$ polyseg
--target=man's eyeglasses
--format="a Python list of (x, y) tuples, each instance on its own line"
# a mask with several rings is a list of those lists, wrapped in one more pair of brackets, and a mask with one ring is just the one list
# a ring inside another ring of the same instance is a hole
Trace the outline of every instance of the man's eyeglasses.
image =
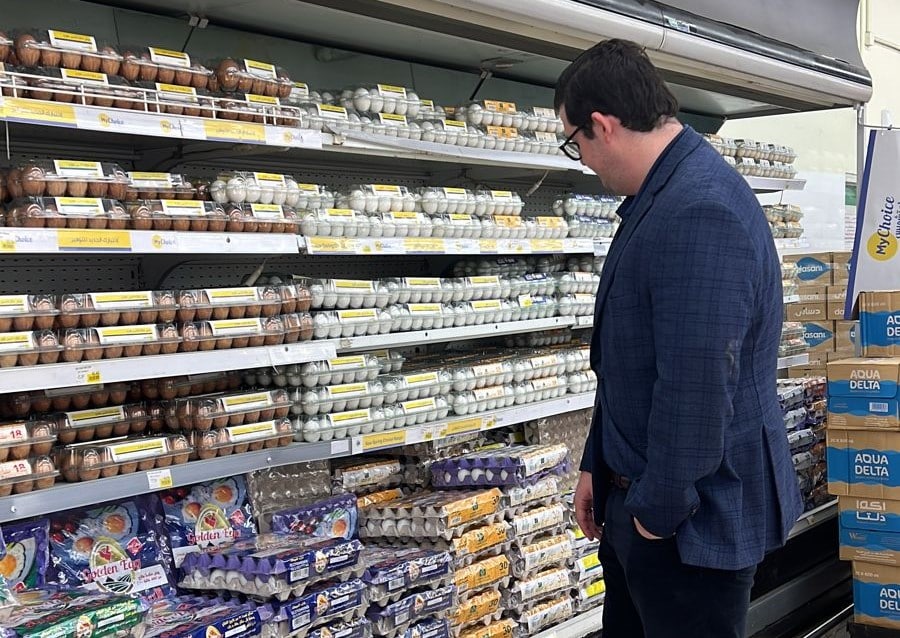
[(580, 147), (578, 142), (574, 140), (575, 136), (584, 129), (579, 125), (565, 140), (559, 147), (562, 152), (570, 159), (574, 161), (580, 161), (582, 157)]

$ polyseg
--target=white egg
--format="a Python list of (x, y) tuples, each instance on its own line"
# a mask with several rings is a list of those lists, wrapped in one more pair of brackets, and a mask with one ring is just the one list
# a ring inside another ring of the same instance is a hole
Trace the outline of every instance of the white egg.
[(226, 184), (226, 193), (228, 201), (236, 203), (243, 203), (247, 197), (247, 190), (245, 180), (240, 177), (231, 177)]
[(255, 178), (250, 177), (245, 179), (246, 191), (246, 197), (245, 201), (249, 203), (256, 203), (260, 202), (261, 192), (261, 188), (258, 184)]
[[(259, 203), (264, 204), (270, 204), (275, 203), (276, 192), (274, 188), (270, 187), (261, 187), (259, 195)], [(283, 203), (283, 197), (282, 201), (276, 203)]]
[(370, 111), (372, 102), (369, 92), (366, 88), (360, 87), (354, 91), (353, 100), (354, 108), (359, 111), (364, 112)]
[(214, 202), (222, 204), (228, 202), (228, 194), (226, 182), (220, 180), (216, 180), (211, 183), (209, 190), (211, 198)]

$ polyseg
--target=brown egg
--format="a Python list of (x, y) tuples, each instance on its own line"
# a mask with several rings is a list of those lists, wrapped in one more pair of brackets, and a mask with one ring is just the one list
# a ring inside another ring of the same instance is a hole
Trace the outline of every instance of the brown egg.
[(32, 429), (32, 453), (38, 455), (45, 455), (50, 453), (56, 438), (54, 431), (49, 423), (41, 422), (36, 422)]
[(119, 469), (119, 474), (130, 474), (136, 472), (138, 469), (138, 462), (126, 462), (120, 464)]
[(90, 296), (85, 295), (83, 299), (85, 312), (80, 313), (80, 326), (86, 328), (99, 326), (100, 316), (100, 312), (91, 312), (94, 308), (93, 303)]
[(206, 89), (209, 82), (209, 71), (199, 64), (193, 64), (190, 80), (190, 85), (198, 89)]
[(170, 438), (170, 449), (175, 453), (173, 463), (176, 464), (182, 464), (188, 462), (190, 454), (190, 446), (187, 440), (184, 436), (175, 436)]
[[(76, 70), (81, 68), (82, 62), (82, 57), (81, 53), (70, 51), (66, 51), (59, 53), (60, 59), (57, 64), (51, 64), (46, 61), (45, 54), (49, 52), (44, 51), (42, 54), (42, 63), (46, 66), (62, 66), (63, 68)], [(99, 69), (99, 62), (97, 66)]]
[(111, 199), (122, 200), (126, 198), (126, 192), (129, 187), (127, 176), (120, 171), (115, 171), (112, 176), (114, 181), (108, 183), (108, 195)]
[(100, 71), (108, 76), (118, 75), (122, 64), (115, 49), (109, 46), (101, 47), (100, 53), (104, 56), (100, 60)]
[(72, 396), (61, 396), (59, 397), (54, 397), (52, 400), (52, 405), (54, 410), (63, 412), (72, 410), (73, 405)]
[(71, 408), (75, 410), (80, 410), (88, 408), (90, 404), (90, 396), (85, 394), (77, 394), (70, 397)]
[(163, 67), (159, 67), (156, 81), (163, 84), (183, 84), (180, 82), (175, 82), (176, 74), (175, 70), (170, 68)]
[(261, 440), (256, 440), (258, 441), (254, 441), (250, 442), (249, 447), (250, 451), (258, 451), (264, 448), (264, 442)]
[(192, 225), (192, 220), (188, 218), (176, 218), (172, 220), (172, 230), (180, 232), (186, 232), (190, 230)]
[(65, 195), (67, 190), (67, 182), (62, 179), (53, 179), (46, 181), (45, 187), (47, 195), (53, 197), (60, 197)]
[(36, 476), (41, 477), (34, 479), (35, 489), (45, 489), (51, 487), (55, 482), (55, 468), (50, 458), (46, 457), (42, 457), (37, 459), (34, 463), (34, 472)]
[(277, 97), (279, 90), (279, 85), (277, 81), (273, 80), (267, 80), (264, 85), (263, 90), (263, 95), (270, 97)]
[(218, 456), (226, 456), (232, 454), (234, 450), (234, 446), (231, 442), (227, 430), (218, 430)]
[(13, 493), (18, 494), (28, 493), (32, 491), (34, 483), (33, 479), (26, 479), (28, 480), (23, 480), (13, 483)]
[(130, 82), (135, 81), (139, 77), (141, 68), (139, 63), (137, 61), (137, 57), (132, 51), (126, 51), (123, 55), (123, 59), (119, 71), (122, 77)]
[(212, 308), (212, 319), (219, 320), (223, 320), (229, 318), (229, 306), (223, 306), (217, 305)]
[(68, 330), (64, 338), (64, 344), (65, 348), (63, 352), (63, 360), (67, 362), (81, 362), (84, 358), (84, 340), (80, 332), (76, 330)]
[(9, 317), (0, 317), (0, 332), (7, 332), (11, 330), (13, 323), (13, 318)]
[(124, 386), (122, 387), (111, 388), (109, 392), (109, 403), (116, 405), (117, 404), (122, 404), (127, 400), (128, 390)]
[(192, 78), (193, 74), (191, 70), (185, 69), (179, 69), (174, 71), (174, 84), (181, 86), (191, 86), (192, 82)]
[(146, 82), (156, 82), (159, 72), (159, 68), (150, 58), (149, 52), (141, 53), (140, 60), (140, 70), (139, 72), (140, 80)]
[(89, 197), (107, 198), (109, 193), (109, 183), (101, 181), (92, 181), (87, 183), (87, 192)]
[[(208, 76), (207, 81), (207, 89), (212, 93), (218, 93), (220, 90), (220, 85), (218, 77), (216, 74)], [(206, 113), (205, 117), (209, 117), (210, 115)]]
[(89, 403), (95, 407), (104, 407), (111, 403), (111, 390), (105, 388), (91, 393), (88, 395)]
[[(103, 311), (100, 315), (100, 325), (105, 327), (116, 326), (120, 320), (126, 313), (117, 311)], [(131, 322), (123, 322), (124, 325), (130, 325), (134, 323), (133, 321)], [(129, 315), (136, 315), (137, 313), (128, 312)]]
[(87, 227), (91, 229), (104, 229), (108, 228), (109, 224), (108, 218), (102, 215), (99, 215), (88, 218), (87, 223)]
[(81, 180), (72, 180), (67, 183), (67, 187), (68, 195), (72, 197), (83, 197), (86, 195), (88, 188), (88, 182)]
[(114, 428), (112, 423), (107, 424), (97, 425), (95, 428), (95, 434), (98, 439), (103, 439), (112, 437)]
[(23, 353), (19, 355), (18, 365), (23, 366), (33, 366), (38, 364), (39, 358), (39, 353)]
[(8, 447), (0, 447), (0, 462), (5, 462), (9, 459), (10, 451)]
[(82, 70), (95, 73), (100, 71), (103, 64), (103, 59), (98, 55), (85, 54), (81, 56), (81, 68)]
[(133, 225), (136, 230), (151, 230), (153, 226), (153, 222), (150, 209), (145, 204), (141, 204), (135, 207), (132, 207), (130, 212)]
[[(219, 64), (216, 71), (216, 77), (219, 88), (224, 91), (233, 91), (239, 87), (239, 79), (240, 70), (236, 62), (232, 59), (224, 59)], [(245, 73), (240, 75), (245, 78)]]
[(43, 168), (35, 164), (29, 164), (24, 166), (21, 172), (21, 181), (23, 190), (26, 196), (40, 196), (44, 195), (46, 188), (46, 176)]
[(16, 317), (12, 318), (12, 326), (14, 331), (21, 332), (33, 330), (34, 322), (34, 318), (29, 315)]
[(232, 338), (220, 338), (215, 339), (215, 349), (228, 349), (232, 348), (234, 339)]
[(99, 338), (94, 330), (88, 330), (85, 342), (88, 347), (84, 349), (84, 359), (89, 361), (102, 359), (104, 355), (104, 348), (100, 346)]
[(214, 213), (210, 215), (208, 227), (208, 232), (226, 232), (228, 220), (225, 214), (224, 209), (217, 207)]
[(52, 403), (51, 399), (43, 395), (35, 394), (31, 399), (31, 406), (35, 413), (49, 412), (52, 408)]
[(54, 95), (51, 91), (38, 88), (31, 88), (28, 92), (28, 97), (37, 100), (50, 101), (54, 99)]
[(311, 314), (305, 313), (301, 319), (301, 341), (307, 341), (312, 339), (314, 335), (314, 324)]
[(85, 442), (94, 440), (95, 436), (95, 427), (91, 426), (86, 427), (79, 427), (75, 429), (77, 441), (81, 442)]
[(232, 342), (230, 347), (235, 348), (244, 348), (248, 346), (250, 341), (250, 337), (235, 337)]
[(101, 467), (100, 473), (103, 478), (113, 477), (125, 472), (122, 472), (122, 465), (115, 462), (110, 452), (104, 449), (101, 457), (99, 457), (98, 463)]
[(37, 65), (40, 59), (41, 53), (37, 46), (37, 42), (34, 36), (26, 33), (18, 36), (15, 40), (16, 55), (20, 64), (26, 67), (33, 67)]
[(6, 34), (0, 31), (0, 62), (4, 62), (8, 59), (10, 52), (10, 45), (5, 43), (10, 41)]
[(195, 444), (195, 453), (197, 457), (204, 460), (217, 457), (217, 452), (218, 436), (216, 432), (212, 431), (206, 431), (201, 434), (193, 436)]
[(140, 396), (141, 396), (147, 399), (156, 399), (160, 397), (158, 384), (156, 380), (145, 380), (141, 382), (140, 389)]
[(226, 227), (226, 232), (242, 232), (245, 230), (244, 213), (240, 207), (234, 206), (228, 212), (228, 221)]
[[(49, 49), (42, 49), (40, 52), (40, 65), (44, 67), (50, 67), (55, 68), (60, 66), (62, 58), (61, 52)], [(76, 53), (78, 60), (80, 63), (80, 54)]]
[[(52, 98), (56, 101), (64, 103), (73, 103), (76, 99), (76, 95), (68, 93), (55, 93)], [(90, 96), (83, 96), (83, 100), (86, 105), (90, 105), (94, 102)]]
[(10, 460), (22, 460), (28, 458), (30, 455), (32, 447), (30, 443), (21, 444), (12, 446), (8, 448)]
[(146, 347), (141, 344), (129, 344), (122, 349), (122, 354), (126, 357), (137, 357), (142, 355), (144, 347)]
[(10, 197), (14, 199), (22, 197), (26, 194), (25, 193), (22, 178), (22, 171), (13, 167), (7, 175), (7, 187)]
[(249, 450), (250, 442), (244, 442), (242, 443), (235, 443), (233, 447), (233, 454), (239, 454), (247, 452)]
[(259, 304), (250, 303), (247, 305), (233, 305), (228, 308), (228, 316), (231, 318), (236, 318), (253, 317), (258, 316)]

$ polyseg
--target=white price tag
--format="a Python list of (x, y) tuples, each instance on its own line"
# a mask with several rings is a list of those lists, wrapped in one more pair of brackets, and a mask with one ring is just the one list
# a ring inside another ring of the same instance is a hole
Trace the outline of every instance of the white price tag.
[(147, 472), (148, 485), (150, 490), (155, 490), (168, 489), (174, 486), (173, 478), (169, 469), (163, 469), (159, 470), (153, 470)]

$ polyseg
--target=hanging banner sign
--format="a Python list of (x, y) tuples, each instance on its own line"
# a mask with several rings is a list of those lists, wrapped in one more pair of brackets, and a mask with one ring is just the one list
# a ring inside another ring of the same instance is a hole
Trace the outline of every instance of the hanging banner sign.
[(856, 232), (845, 311), (848, 317), (854, 312), (858, 295), (861, 291), (900, 290), (900, 211), (900, 130), (874, 130), (870, 133), (858, 209)]

